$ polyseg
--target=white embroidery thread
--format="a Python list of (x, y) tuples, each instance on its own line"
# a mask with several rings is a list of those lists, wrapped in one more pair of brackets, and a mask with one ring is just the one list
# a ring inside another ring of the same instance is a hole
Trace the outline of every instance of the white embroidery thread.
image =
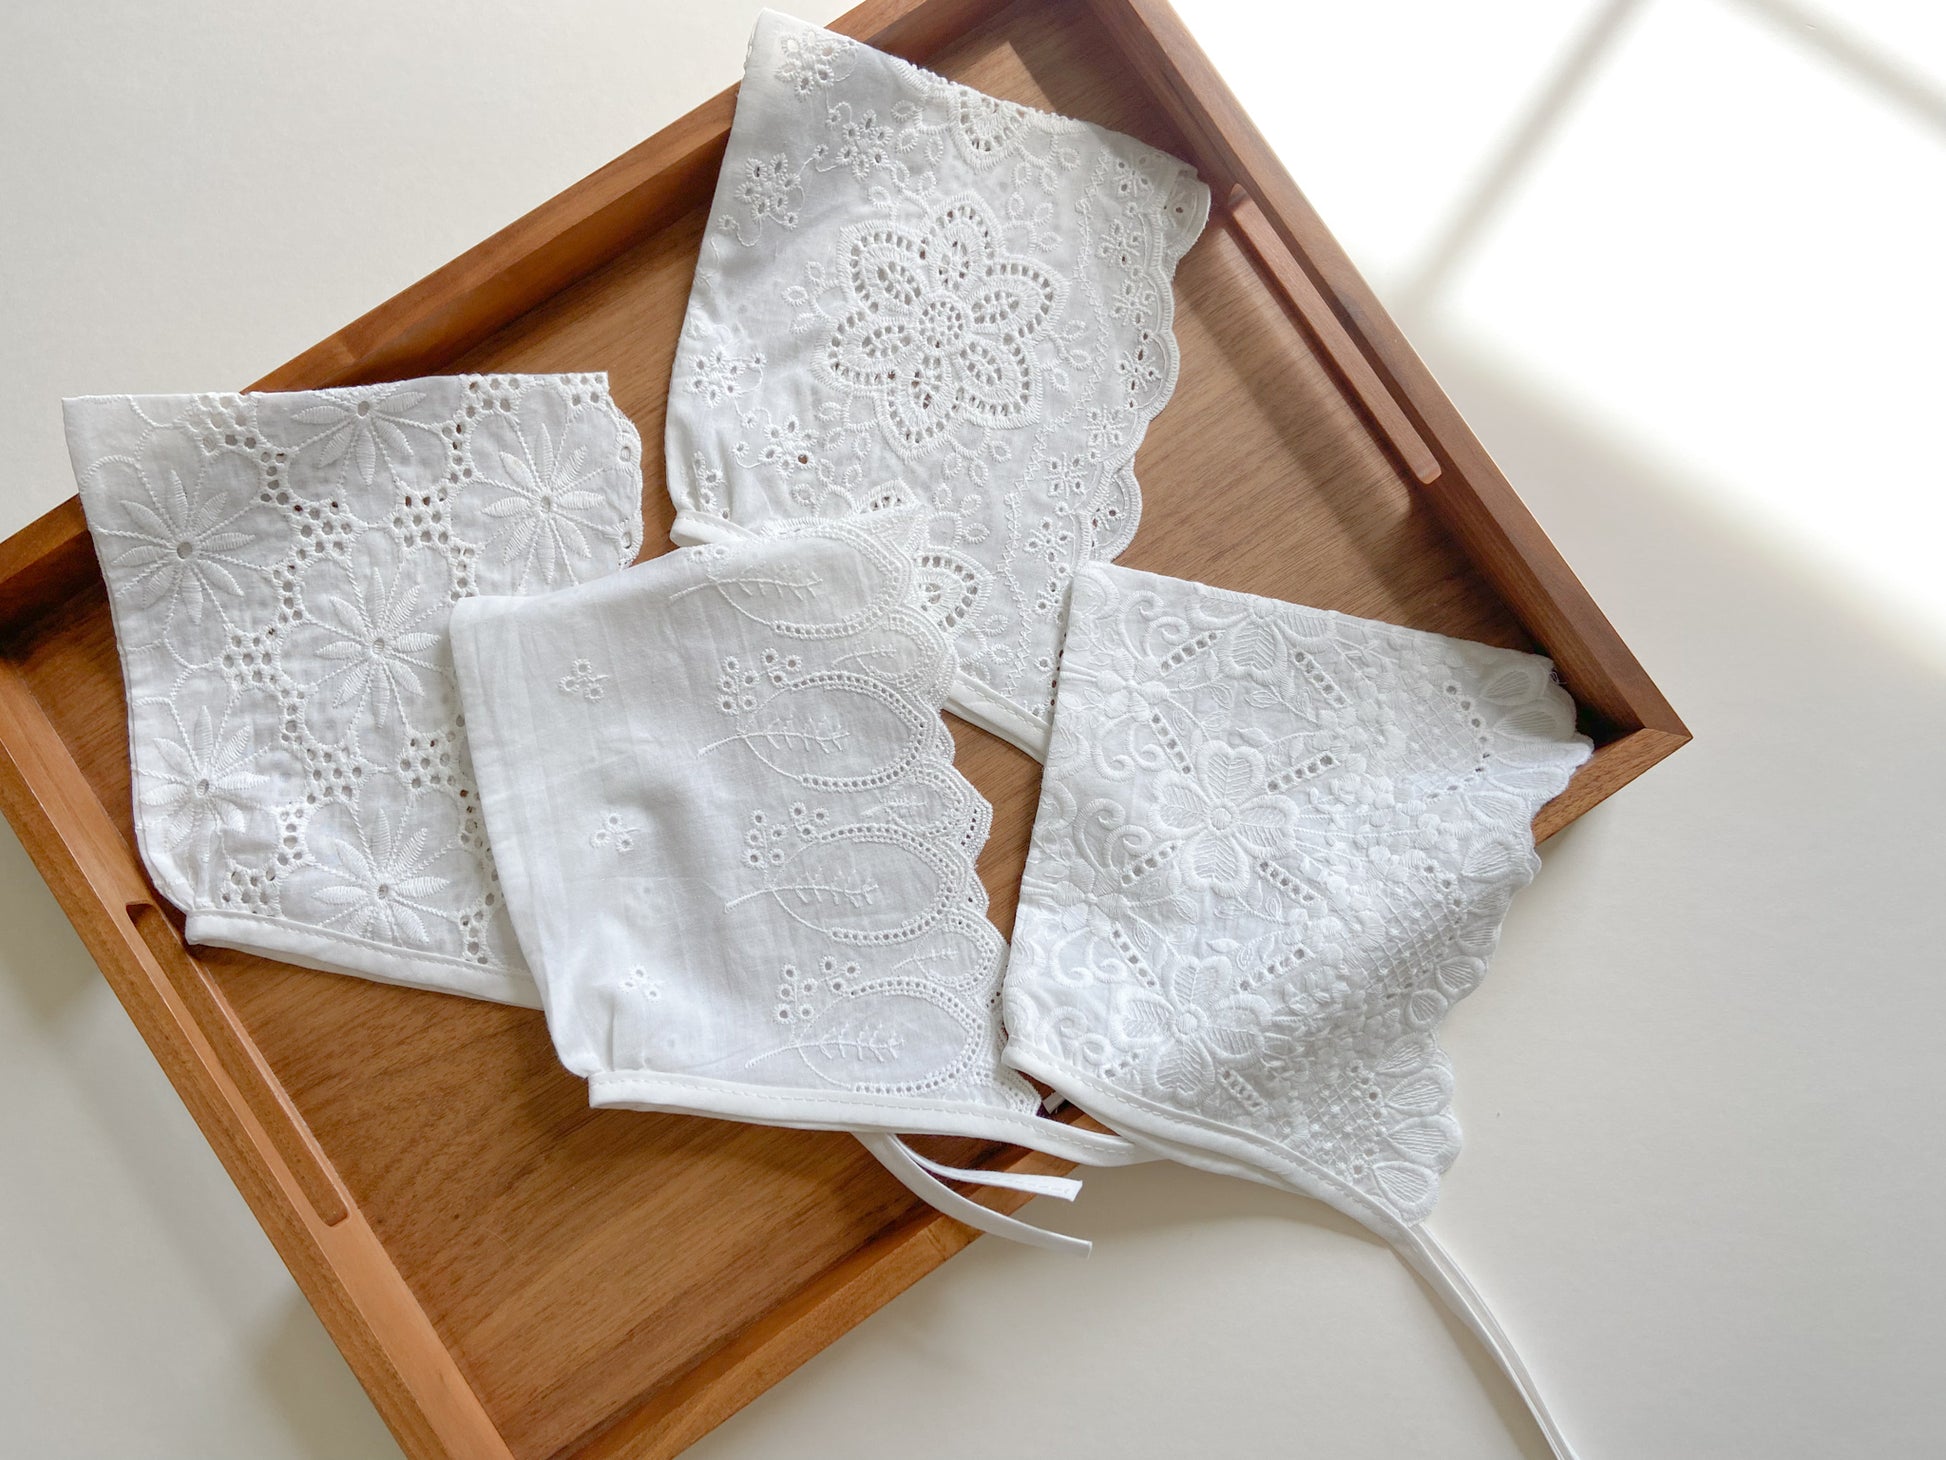
[[(468, 376), (297, 394), (93, 398), (69, 403), (69, 434), (84, 505), (108, 586), (130, 696), (134, 795), (143, 856), (160, 889), (190, 915), (190, 933), (385, 978), (531, 1003), (534, 991), (505, 919), (474, 796), (444, 629), (452, 604), (479, 592), (532, 593), (614, 572), (633, 557), (640, 540), (640, 439), (597, 375), (546, 377)], [(598, 699), (603, 678), (577, 660), (562, 691)]]
[(1038, 754), (1044, 750), (1066, 586), (1077, 564), (1116, 556), (1132, 538), (1140, 508), (1132, 457), (1176, 381), (1171, 275), (1207, 215), (1208, 192), (1186, 165), (1125, 136), (981, 95), (839, 37), (769, 13), (758, 22), (727, 157), (678, 352), (667, 444), (678, 542), (711, 541), (780, 517), (847, 520), (869, 527), (889, 508), (920, 508), (929, 524), (912, 548), (928, 602), (952, 637), (961, 668), (950, 708)]
[(1185, 1159), (1242, 1170), (1316, 1195), (1381, 1231), (1399, 1232), (1425, 1217), (1458, 1147), (1450, 1067), (1433, 1036), (1447, 1009), (1479, 983), (1509, 900), (1536, 869), (1529, 822), (1589, 753), (1544, 659), (1104, 565), (1088, 565), (1077, 575), (1054, 738), (1023, 885), (1005, 997), (1009, 1060), (1124, 1131), (1161, 1142)]

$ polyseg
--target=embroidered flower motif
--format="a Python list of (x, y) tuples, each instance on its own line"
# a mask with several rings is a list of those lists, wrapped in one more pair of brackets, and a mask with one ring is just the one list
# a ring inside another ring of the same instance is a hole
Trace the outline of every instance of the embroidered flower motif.
[(600, 700), (605, 692), (605, 683), (609, 676), (594, 672), (591, 661), (578, 657), (573, 662), (569, 673), (558, 682), (559, 689), (563, 692), (580, 698), (590, 703)]
[(409, 810), (392, 817), (376, 808), (354, 819), (354, 837), (333, 839), (319, 848), (318, 870), (330, 883), (317, 891), (317, 900), (337, 910), (323, 919), (325, 926), (338, 928), (354, 936), (396, 943), (407, 939), (422, 947), (431, 939), (426, 920), (449, 916), (435, 902), (452, 880), (431, 870), (450, 847), (443, 841), (435, 844), (430, 826), (413, 824)]
[(1171, 997), (1165, 998), (1137, 988), (1126, 989), (1114, 1009), (1118, 1030), (1131, 1045), (1140, 1048), (1154, 1046), (1150, 1058), (1159, 1089), (1193, 1103), (1208, 1095), (1218, 1078), (1219, 1068), (1251, 1058), (1261, 1052), (1268, 1004), (1253, 995), (1233, 992), (1234, 975), (1229, 958), (1222, 955), (1186, 959), (1170, 975)]
[(603, 486), (621, 472), (598, 440), (595, 416), (577, 416), (557, 429), (544, 420), (524, 418), (515, 428), (514, 449), (497, 451), (498, 478), (489, 483), (504, 493), (485, 507), (485, 514), (499, 524), (489, 544), (505, 563), (518, 564), (518, 582), (524, 586), (532, 573), (549, 585), (563, 578), (579, 579), (592, 564), (596, 545), (609, 534)]
[(237, 834), (245, 830), (249, 813), (258, 808), (270, 778), (254, 769), (266, 752), (254, 744), (249, 722), (232, 725), (229, 706), (216, 718), (204, 704), (186, 730), (173, 703), (167, 710), (177, 730), (178, 739), (158, 738), (151, 743), (157, 760), (143, 773), (140, 805), (160, 815), (160, 826), (169, 849), (198, 851), (206, 835), (220, 828)]
[(711, 465), (702, 452), (692, 453), (691, 470), (693, 485), (693, 497), (696, 510), (711, 516), (726, 517), (727, 511), (723, 499), (726, 493), (727, 483), (725, 474), (721, 469)]
[(977, 492), (959, 494), (950, 486), (942, 485), (933, 492), (931, 500), (932, 514), (926, 518), (922, 537), (927, 544), (942, 548), (952, 548), (983, 543), (990, 536), (984, 517), (984, 495)]
[(749, 357), (733, 356), (719, 347), (695, 360), (688, 383), (689, 389), (713, 406), (742, 393), (741, 375), (761, 371), (765, 361), (761, 354)]
[(1144, 201), (1152, 195), (1155, 189), (1155, 181), (1148, 173), (1124, 157), (1115, 157), (1111, 163), (1109, 177), (1109, 189), (1113, 195), (1127, 203), (1136, 203)]
[(1078, 693), (1090, 709), (1111, 721), (1145, 720), (1172, 701), (1169, 690), (1161, 683), (1141, 675), (1125, 673), (1114, 667), (1106, 667), (1089, 674), (1078, 673), (1072, 678)]
[(964, 88), (956, 88), (954, 95), (954, 124), (956, 137), (967, 158), (978, 166), (988, 166), (1000, 158), (1021, 134), (1032, 116), (1027, 108)]
[(851, 73), (853, 43), (832, 34), (821, 32), (813, 35), (786, 35), (780, 38), (781, 60), (776, 72), (776, 79), (791, 87), (797, 96), (804, 97), (815, 91), (829, 87)]
[(766, 157), (752, 157), (745, 160), (742, 174), (732, 189), (731, 196), (747, 217), (751, 226), (746, 232), (743, 219), (727, 214), (720, 226), (729, 228), (745, 246), (755, 243), (768, 222), (787, 230), (795, 228), (798, 220), (797, 208), (803, 197), (801, 169), (793, 166), (787, 154), (779, 152)]
[(823, 369), (842, 388), (873, 397), (886, 438), (905, 456), (922, 456), (939, 447), (946, 433), (963, 422), (980, 428), (1016, 428), (1036, 418), (1041, 397), (1041, 372), (1031, 344), (1059, 307), (1063, 292), (1056, 278), (1036, 262), (1001, 251), (999, 229), (982, 204), (968, 196), (947, 204), (919, 231), (888, 223), (855, 227), (845, 234), (840, 261), (852, 308), (837, 324), (819, 360)]
[(736, 458), (742, 465), (769, 467), (789, 476), (814, 470), (816, 463), (817, 438), (794, 414), (779, 421), (772, 421), (767, 412), (762, 412), (762, 445), (754, 449), (746, 442), (738, 442), (735, 447)]
[[(1169, 1106), (1194, 1115), (1173, 1134), (1193, 1146), (1212, 1128), (1246, 1136), (1293, 1158), (1254, 1162), (1258, 1170), (1368, 1220), (1373, 1208), (1406, 1225), (1424, 1218), (1458, 1146), (1450, 1072), (1432, 1034), (1449, 1007), (1479, 982), (1511, 895), (1533, 875), (1529, 820), (1588, 753), (1572, 736), (1572, 706), (1541, 660), (1114, 568), (1078, 574), (1043, 809), (1026, 871), (1006, 992), (1009, 1036), (1056, 1068), (1090, 1071), (1154, 1111)], [(1183, 883), (1172, 901), (1137, 907), (1112, 875), (1122, 861), (1089, 845), (1137, 852), (1130, 868), (1165, 860)], [(1151, 717), (1108, 718), (1144, 685), (1162, 692)], [(1520, 746), (1532, 746), (1533, 766), (1508, 764)]]
[(1280, 846), (1290, 829), (1293, 813), (1289, 801), (1267, 791), (1268, 776), (1263, 756), (1255, 749), (1211, 742), (1196, 755), (1194, 776), (1170, 773), (1159, 787), (1156, 806), (1161, 825), (1181, 835), (1186, 845), (1186, 864), (1192, 877), (1221, 896), (1239, 896), (1248, 884), (1252, 862)]
[[(706, 246), (676, 380), (717, 345), (768, 354), (764, 378), (744, 377), (730, 412), (681, 387), (670, 402), (673, 489), (684, 511), (722, 513), (738, 524), (856, 514), (877, 483), (900, 476), (918, 493), (944, 481), (985, 494), (984, 512), (954, 543), (932, 533), (914, 552), (956, 641), (959, 691), (977, 717), (1030, 747), (1044, 743), (1071, 566), (1116, 555), (1133, 535), (1140, 505), (1131, 458), (1177, 377), (1170, 276), (1206, 216), (1207, 193), (1187, 166), (1131, 138), (991, 97), (848, 42), (817, 48), (816, 33), (779, 18), (758, 35), (711, 222), (749, 247)], [(757, 464), (761, 409), (778, 421), (793, 413), (819, 438), (810, 460), (786, 479), (743, 477), (711, 502), (681, 468), (697, 449), (722, 466)], [(795, 231), (767, 230), (736, 194), (748, 184), (768, 200), (771, 177)], [(1061, 565), (1021, 541), (1045, 513), (1074, 538)], [(1057, 490), (1073, 498), (1066, 521), (1051, 511)]]
[(386, 584), (379, 573), (347, 574), (348, 586), (343, 592), (326, 597), (316, 627), (330, 638), (316, 653), (329, 666), (313, 687), (332, 686), (331, 702), (340, 709), (357, 706), (379, 721), (405, 719), (407, 704), (425, 693), (426, 677), (438, 677), (444, 672), (434, 656), (441, 640), (429, 627), (443, 604), (433, 601), (420, 584), (401, 570)]
[[(394, 480), (413, 457), (415, 446), (437, 439), (437, 428), (408, 414), (425, 399), (425, 392), (401, 388), (379, 394), (366, 390), (321, 394), (320, 403), (292, 415), (292, 421), (323, 428), (292, 449), (312, 453), (317, 465), (355, 472), (357, 482), (371, 486), (381, 465)], [(414, 431), (423, 435), (415, 440)]]
[(644, 999), (655, 1000), (660, 999), (661, 988), (648, 974), (647, 970), (641, 966), (634, 966), (619, 982), (619, 987), (626, 991), (637, 993)]
[(869, 178), (874, 171), (891, 163), (892, 135), (890, 128), (880, 122), (876, 110), (868, 110), (854, 116), (849, 103), (840, 103), (830, 109), (827, 120), (837, 131), (841, 140), (832, 158), (834, 165), (846, 168), (861, 182)]
[(1050, 569), (1068, 570), (1075, 545), (1075, 533), (1065, 520), (1057, 521), (1053, 516), (1045, 516), (1023, 537), (1022, 546), (1027, 552), (1042, 558)]
[(165, 603), (169, 621), (179, 609), (191, 624), (201, 625), (205, 610), (240, 606), (245, 594), (244, 580), (260, 571), (266, 552), (270, 513), (255, 500), (259, 484), (253, 468), (232, 453), (207, 458), (192, 484), (172, 468), (162, 469), (163, 483), (159, 488), (141, 467), (126, 461), (103, 463), (123, 479), (110, 524), (97, 530), (117, 546), (106, 565), (116, 590), (144, 609)]
[(598, 849), (611, 847), (617, 855), (629, 853), (634, 849), (636, 837), (642, 829), (628, 825), (620, 813), (610, 812), (605, 814), (602, 825), (589, 836), (589, 845)]
[(117, 614), (130, 701), (134, 807), (144, 854), (159, 886), (187, 913), (227, 912), (283, 921), (301, 936), (369, 941), (351, 963), (408, 982), (451, 987), (456, 966), (492, 970), (515, 993), (525, 973), (488, 856), (445, 637), (451, 604), (474, 593), (517, 594), (523, 573), (486, 553), (502, 450), (520, 459), (546, 426), (560, 458), (582, 446), (607, 467), (586, 576), (621, 566), (640, 537), (640, 441), (599, 377), (480, 375), (321, 393), (87, 399), (68, 412), (84, 505)]

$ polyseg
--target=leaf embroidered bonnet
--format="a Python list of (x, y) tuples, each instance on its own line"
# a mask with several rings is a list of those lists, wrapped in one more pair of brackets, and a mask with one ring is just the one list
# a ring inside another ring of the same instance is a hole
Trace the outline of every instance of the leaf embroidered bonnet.
[(608, 396), (605, 375), (452, 377), (308, 393), (85, 397), (64, 403), (70, 454), (108, 594), (127, 690), (136, 840), (155, 885), (187, 915), (186, 938), (328, 970), (532, 1006), (538, 997), (507, 924), (477, 809), (445, 633), (452, 604), (474, 593), (528, 594), (613, 572), (633, 558), (641, 540), (640, 437)]
[(1435, 1042), (1438, 1023), (1481, 979), (1511, 898), (1538, 870), (1530, 822), (1591, 752), (1547, 659), (1100, 563), (1076, 573), (1053, 730), (1005, 981), (1006, 1058), (1132, 1141), (1193, 1166), (1282, 1186), (1326, 1202), (1386, 1239), (1484, 1343), (1518, 1388), (1558, 1456), (1571, 1453), (1512, 1345), (1466, 1278), (1422, 1225), (1459, 1147), (1450, 1064)]
[(1145, 430), (1176, 385), (1171, 276), (1208, 216), (1209, 192), (1187, 164), (1121, 134), (992, 98), (850, 40), (771, 11), (757, 20), (673, 371), (665, 434), (677, 542), (720, 540), (768, 521), (812, 516), (870, 522), (887, 506), (914, 505), (925, 521), (909, 550), (929, 610), (952, 637), (959, 663), (948, 707), (1039, 757), (1044, 752), (1067, 581), (1079, 563), (1118, 556), (1133, 536), (1141, 503), (1131, 464)]
[(939, 1184), (938, 1175), (1071, 1198), (1077, 1182), (938, 1167), (904, 1146), (900, 1133), (976, 1136), (1099, 1164), (1149, 1158), (1121, 1140), (1044, 1118), (1036, 1091), (1000, 1061), (999, 992), (1007, 945), (989, 921), (975, 863), (988, 834), (990, 807), (952, 767), (952, 740), (939, 713), (955, 664), (946, 633), (923, 611), (907, 546), (846, 522), (782, 523), (742, 541), (680, 550), (597, 583), (534, 599), (474, 599), (454, 609), (452, 635), (484, 810), (515, 928), (539, 984), (549, 1028), (564, 1065), (588, 1081), (593, 1106), (697, 1113), (777, 1125), (852, 1131), (915, 1192), (973, 1225), (1045, 1246), (1085, 1250), (1088, 1244), (993, 1213)]

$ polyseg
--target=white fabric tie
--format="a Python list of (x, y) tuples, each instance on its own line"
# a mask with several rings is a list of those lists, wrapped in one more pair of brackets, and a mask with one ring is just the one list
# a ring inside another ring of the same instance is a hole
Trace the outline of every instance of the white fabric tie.
[(1005, 982), (1006, 1059), (1129, 1138), (1187, 1164), (1290, 1188), (1325, 1201), (1384, 1236), (1489, 1347), (1564, 1458), (1568, 1453), (1526, 1370), (1477, 1294), (1421, 1225), (1459, 1148), (1450, 1063), (1435, 1041), (1440, 1018), (1481, 979), (1511, 897), (1538, 868), (1529, 824), (1590, 751), (1546, 659), (1097, 563), (1077, 572), (1052, 739)]
[[(515, 930), (537, 978), (551, 1033), (565, 1066), (588, 1079), (595, 1106), (687, 1112), (786, 1126), (854, 1131), (914, 1189), (972, 1220), (929, 1165), (874, 1136), (957, 1135), (1021, 1144), (1070, 1160), (1115, 1163), (1144, 1156), (1124, 1139), (1047, 1119), (1030, 1084), (1001, 1063), (998, 991), (1007, 945), (988, 920), (976, 863), (990, 824), (989, 806), (952, 767), (952, 740), (938, 712), (955, 670), (951, 642), (918, 602), (911, 554), (880, 530), (810, 521), (780, 523), (737, 542), (680, 550), (607, 580), (542, 598), (473, 600), (454, 613), (453, 643), (482, 804)], [(1064, 1195), (1060, 1180), (948, 1175)], [(989, 1213), (979, 1220), (1016, 1237), (1020, 1224)]]
[(896, 1136), (879, 1133), (860, 1133), (857, 1139), (907, 1188), (940, 1211), (981, 1231), (1068, 1256), (1086, 1256), (1093, 1250), (1091, 1241), (1040, 1228), (979, 1204), (943, 1185), (940, 1178), (1031, 1192), (1071, 1202), (1078, 1193), (1081, 1183), (1072, 1179), (963, 1169), (938, 1164), (914, 1151)]
[(1558, 1460), (1575, 1460), (1575, 1455), (1516, 1348), (1461, 1268), (1423, 1226), (1413, 1226), (1390, 1240), (1402, 1259), (1471, 1330), (1514, 1386)]

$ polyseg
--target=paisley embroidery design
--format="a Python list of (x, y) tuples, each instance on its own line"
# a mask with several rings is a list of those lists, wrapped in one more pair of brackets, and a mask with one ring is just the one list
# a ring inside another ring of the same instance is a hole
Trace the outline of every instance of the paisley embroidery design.
[[(188, 937), (374, 977), (532, 1004), (537, 995), (508, 928), (474, 793), (446, 635), (452, 605), (477, 593), (532, 594), (612, 573), (632, 559), (640, 540), (640, 441), (599, 375), (455, 377), (295, 394), (88, 398), (67, 403), (69, 440), (85, 509), (111, 599), (129, 697), (136, 824), (145, 861), (159, 888), (189, 915)], [(582, 659), (558, 679), (564, 694), (599, 699), (604, 678)]]
[(1187, 1159), (1297, 1188), (1391, 1234), (1424, 1219), (1459, 1145), (1450, 1067), (1434, 1036), (1447, 1010), (1480, 982), (1510, 899), (1537, 869), (1529, 823), (1590, 752), (1543, 658), (1103, 565), (1077, 575), (1056, 725), (1021, 896), (1005, 998), (1009, 1060), (1109, 1122)]
[(677, 542), (720, 541), (777, 519), (842, 521), (873, 530), (888, 509), (911, 509), (926, 525), (908, 545), (926, 604), (952, 640), (959, 666), (949, 708), (1037, 754), (1044, 753), (1068, 582), (1079, 564), (1115, 557), (1132, 539), (1141, 503), (1131, 464), (1148, 424), (1173, 392), (1177, 369), (1171, 277), (1207, 217), (1208, 191), (1185, 164), (1121, 134), (985, 96), (837, 36), (769, 12), (758, 23), (678, 352), (666, 434)]
[[(681, 549), (614, 579), (539, 599), (468, 603), (455, 617), (453, 641), (482, 796), (515, 925), (546, 993), (550, 1027), (567, 1068), (589, 1078), (594, 1104), (697, 1112), (817, 1128), (974, 1135), (1081, 1152), (1090, 1139), (1042, 1116), (1036, 1091), (1002, 1062), (999, 993), (1007, 945), (990, 921), (976, 863), (989, 831), (991, 808), (953, 767), (953, 740), (939, 712), (955, 672), (951, 641), (923, 607), (909, 539), (923, 524), (908, 510), (869, 530), (846, 521), (781, 522), (738, 542)], [(600, 661), (611, 692), (591, 702), (556, 692), (568, 645), (629, 642), (631, 652)], [(562, 757), (552, 748), (570, 732), (586, 752)], [(651, 1009), (638, 990), (659, 989)]]

